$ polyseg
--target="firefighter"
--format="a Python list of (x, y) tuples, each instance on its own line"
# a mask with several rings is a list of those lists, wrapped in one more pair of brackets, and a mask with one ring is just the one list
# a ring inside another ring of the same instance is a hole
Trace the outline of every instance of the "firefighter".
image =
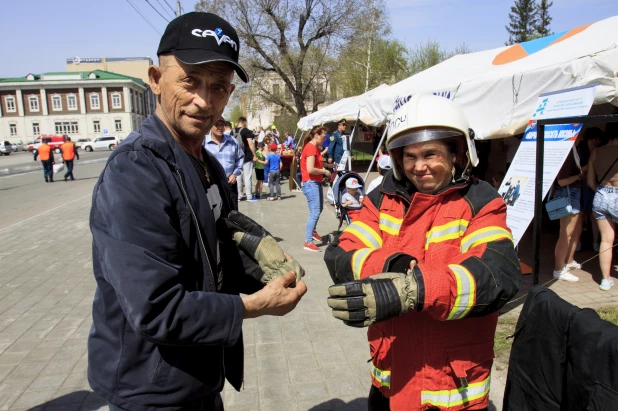
[(43, 138), (41, 144), (34, 152), (34, 161), (36, 161), (39, 156), (43, 167), (45, 182), (53, 182), (53, 165), (55, 164), (53, 152), (51, 146), (49, 146), (49, 139)]
[(499, 194), (486, 182), (470, 178), (470, 171), (478, 162), (467, 119), (457, 105), (443, 97), (416, 95), (396, 109), (388, 131), (387, 148), (393, 160), (392, 169), (385, 176), (380, 188), (369, 193), (358, 217), (325, 252), (325, 260), (335, 284), (329, 288), (329, 303), (334, 317), (353, 327), (367, 327), (370, 348), (372, 385), (369, 397), (369, 411), (442, 410), (480, 410), (488, 408), (494, 337), (499, 310), (518, 291), (521, 274), (511, 232), (506, 225), (506, 206)]
[(61, 145), (62, 155), (64, 163), (67, 169), (67, 171), (64, 176), (64, 181), (66, 182), (68, 178), (75, 180), (73, 173), (73, 165), (75, 157), (79, 160), (79, 156), (76, 145), (72, 142), (70, 137), (66, 137), (66, 142)]

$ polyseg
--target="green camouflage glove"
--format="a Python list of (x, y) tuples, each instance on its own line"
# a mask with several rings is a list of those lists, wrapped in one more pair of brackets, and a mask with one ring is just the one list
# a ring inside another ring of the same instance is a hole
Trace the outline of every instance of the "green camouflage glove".
[(336, 318), (344, 321), (347, 325), (357, 327), (364, 327), (407, 313), (416, 306), (418, 299), (417, 281), (412, 274), (392, 273), (382, 273), (360, 280), (340, 284), (329, 287), (328, 305), (332, 308), (332, 315)]
[(304, 271), (298, 262), (292, 258), (287, 258), (284, 252), (269, 232), (256, 222), (243, 214), (235, 211), (231, 211), (226, 220), (226, 224), (232, 231), (232, 236), (234, 241), (243, 252), (255, 260), (264, 273), (260, 280), (263, 284), (267, 284), (277, 277), (282, 276), (286, 273), (291, 271), (295, 272), (297, 284), (304, 274)]

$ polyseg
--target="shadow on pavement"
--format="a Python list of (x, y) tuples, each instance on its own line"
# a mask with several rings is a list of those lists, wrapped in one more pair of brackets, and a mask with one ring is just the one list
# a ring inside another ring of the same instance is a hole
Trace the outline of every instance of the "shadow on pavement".
[(81, 411), (93, 411), (98, 410), (102, 407), (108, 405), (107, 401), (102, 398), (94, 392), (85, 390), (78, 390), (48, 401), (32, 408), (31, 410), (44, 410), (48, 409), (59, 410), (79, 409)]
[(325, 402), (309, 409), (308, 411), (367, 411), (367, 398), (358, 398), (347, 403), (340, 399), (333, 399)]

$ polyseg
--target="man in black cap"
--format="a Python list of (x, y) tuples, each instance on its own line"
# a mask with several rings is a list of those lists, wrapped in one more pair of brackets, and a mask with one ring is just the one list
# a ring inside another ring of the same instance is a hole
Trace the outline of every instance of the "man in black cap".
[[(234, 72), (247, 83), (247, 74), (238, 63), (239, 39), (234, 29), (224, 20), (213, 14), (193, 12), (177, 17), (167, 27), (158, 48), (159, 66), (151, 66), (148, 72), (152, 91), (157, 97), (156, 111), (112, 153), (94, 189), (90, 221), (93, 238), (93, 267), (97, 285), (93, 306), (93, 323), (88, 342), (89, 363), (88, 378), (92, 389), (108, 401), (112, 410), (223, 410), (220, 393), (226, 378), (238, 391), (242, 385), (243, 368), (242, 319), (266, 315), (283, 315), (292, 310), (307, 290), (300, 278), (302, 269), (276, 245), (276, 241), (258, 225), (236, 212), (224, 170), (202, 145), (205, 136), (222, 113), (234, 88), (232, 81)], [(265, 264), (273, 251), (279, 252), (276, 264)]]

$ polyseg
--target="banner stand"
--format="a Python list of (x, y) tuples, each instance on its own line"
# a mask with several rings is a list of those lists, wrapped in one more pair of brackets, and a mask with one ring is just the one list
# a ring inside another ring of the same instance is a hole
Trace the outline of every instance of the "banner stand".
[(364, 177), (365, 184), (366, 182), (367, 184), (367, 179), (370, 172), (381, 147), (386, 138), (387, 133), (388, 125), (387, 125), (384, 130), (382, 137), (374, 154), (366, 173)]

